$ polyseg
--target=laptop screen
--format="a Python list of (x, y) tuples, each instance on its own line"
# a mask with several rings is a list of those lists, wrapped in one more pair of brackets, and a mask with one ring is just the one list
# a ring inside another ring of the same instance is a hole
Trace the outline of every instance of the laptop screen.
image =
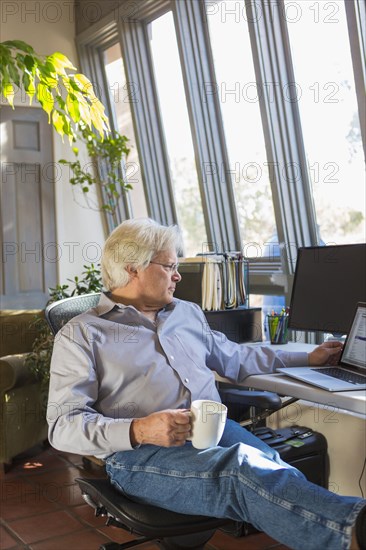
[(356, 311), (349, 334), (342, 353), (341, 362), (366, 370), (366, 303), (359, 303), (357, 306)]

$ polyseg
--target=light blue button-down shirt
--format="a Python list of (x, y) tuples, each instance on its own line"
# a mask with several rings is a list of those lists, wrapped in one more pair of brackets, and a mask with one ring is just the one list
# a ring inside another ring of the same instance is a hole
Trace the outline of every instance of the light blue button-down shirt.
[(79, 454), (91, 454), (104, 458), (114, 452), (132, 449), (129, 434), (131, 420), (165, 409), (189, 408), (193, 399), (220, 399), (215, 383), (215, 372), (234, 381), (242, 381), (249, 375), (273, 372), (277, 367), (301, 364), (307, 364), (307, 354), (277, 351), (267, 346), (252, 347), (231, 342), (222, 333), (211, 331), (200, 306), (176, 299), (159, 312), (155, 324), (133, 307), (115, 303), (103, 293), (98, 306), (74, 318), (56, 335), (52, 360), (48, 409), (49, 437), (51, 444), (58, 449)]

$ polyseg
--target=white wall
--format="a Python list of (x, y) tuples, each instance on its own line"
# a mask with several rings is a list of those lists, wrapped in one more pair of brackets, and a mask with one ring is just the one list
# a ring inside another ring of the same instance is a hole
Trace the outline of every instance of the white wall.
[[(75, 160), (66, 137), (63, 144), (58, 134), (54, 133), (53, 146), (55, 165), (56, 226), (58, 243), (60, 247), (58, 269), (59, 283), (66, 283), (66, 279), (81, 274), (83, 264), (92, 262), (99, 263), (100, 251), (105, 238), (101, 213), (86, 207), (81, 196), (76, 203), (72, 187), (69, 183), (69, 169), (56, 163), (61, 158)], [(20, 39), (30, 44), (38, 54), (45, 55), (58, 51), (67, 56), (76, 67), (80, 67), (75, 46), (74, 0), (60, 0), (49, 2), (11, 0), (1, 2), (1, 41)], [(22, 94), (17, 94), (15, 104), (27, 105), (27, 98)], [(83, 155), (83, 160), (87, 161), (87, 157)]]

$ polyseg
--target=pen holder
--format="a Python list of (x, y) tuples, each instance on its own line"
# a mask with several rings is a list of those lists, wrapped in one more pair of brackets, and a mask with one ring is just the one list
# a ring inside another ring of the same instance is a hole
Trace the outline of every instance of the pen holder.
[(277, 314), (267, 315), (267, 324), (269, 332), (271, 344), (288, 344), (288, 314), (284, 314)]

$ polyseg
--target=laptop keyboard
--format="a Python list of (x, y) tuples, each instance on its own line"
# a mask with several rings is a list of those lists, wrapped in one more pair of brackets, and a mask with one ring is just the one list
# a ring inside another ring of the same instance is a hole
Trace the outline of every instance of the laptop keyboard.
[(324, 368), (317, 369), (317, 368), (312, 369), (313, 371), (328, 375), (334, 378), (338, 379), (357, 385), (362, 384), (366, 384), (366, 377), (362, 375), (334, 367), (328, 367)]

